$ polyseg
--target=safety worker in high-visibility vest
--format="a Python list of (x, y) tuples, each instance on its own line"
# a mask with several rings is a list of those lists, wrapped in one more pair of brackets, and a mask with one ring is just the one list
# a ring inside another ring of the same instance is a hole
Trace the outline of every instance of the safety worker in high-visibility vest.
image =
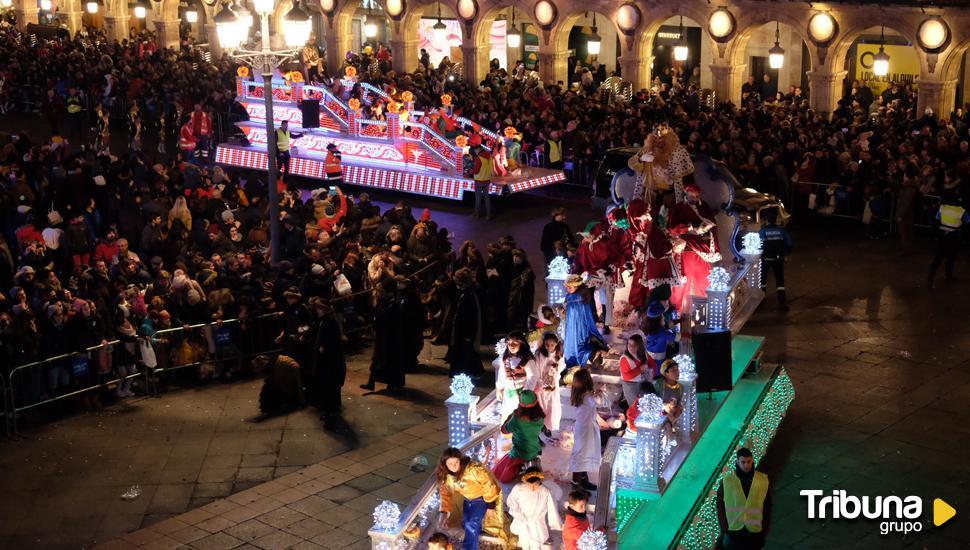
[(327, 154), (325, 162), (326, 181), (328, 186), (333, 187), (343, 185), (342, 173), (341, 154), (337, 145), (333, 143), (327, 144)]
[(962, 206), (962, 199), (959, 193), (955, 191), (950, 191), (942, 198), (940, 206), (936, 214), (936, 221), (940, 232), (935, 255), (932, 261), (928, 278), (929, 287), (933, 287), (935, 274), (941, 263), (944, 263), (946, 281), (954, 281), (954, 268), (961, 240), (962, 229), (970, 222), (970, 213)]
[(545, 151), (547, 158), (549, 168), (554, 169), (561, 170), (564, 168), (562, 144), (560, 133), (557, 131), (553, 131), (545, 144)]
[(283, 120), (280, 126), (276, 131), (276, 136), (277, 154), (276, 152), (277, 165), (280, 172), (280, 178), (289, 174), (290, 152), (292, 139), (300, 137), (303, 134), (291, 133), (288, 124), (288, 120)]
[(718, 520), (722, 533), (720, 549), (729, 550), (759, 550), (764, 547), (766, 534), (770, 525), (771, 511), (771, 496), (767, 474), (755, 471), (753, 455), (749, 449), (743, 447), (737, 450), (734, 471), (725, 475), (717, 491), (716, 505)]
[(473, 170), (473, 174), (475, 189), (475, 207), (472, 217), (481, 218), (483, 214), (488, 219), (492, 219), (491, 204), (489, 190), (493, 174), (493, 160), (489, 151), (483, 147), (480, 147), (476, 156)]
[(68, 124), (69, 140), (79, 146), (82, 141), (86, 119), (84, 112), (84, 102), (75, 87), (69, 87), (64, 103), (66, 108)]

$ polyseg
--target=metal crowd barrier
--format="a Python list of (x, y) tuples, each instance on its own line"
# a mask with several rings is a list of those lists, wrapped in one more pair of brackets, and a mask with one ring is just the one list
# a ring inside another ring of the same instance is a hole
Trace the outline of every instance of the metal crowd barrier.
[(914, 222), (915, 227), (925, 228), (929, 229), (934, 227), (936, 223), (936, 215), (942, 202), (942, 197), (935, 195), (921, 195), (918, 200), (916, 206), (916, 212)]
[[(101, 389), (108, 389), (127, 380), (143, 379), (147, 395), (158, 395), (158, 377), (163, 374), (208, 363), (215, 365), (268, 353), (280, 352), (276, 339), (282, 330), (282, 312), (273, 312), (245, 320), (235, 319), (218, 322), (190, 325), (187, 333), (185, 327), (160, 330), (151, 336), (138, 338), (132, 351), (125, 350), (126, 343), (119, 340), (113, 340), (101, 345), (91, 347), (82, 352), (72, 352), (15, 367), (6, 377), (0, 377), (0, 391), (3, 395), (3, 409), (0, 413), (4, 417), (8, 432), (18, 433), (18, 417), (23, 412)], [(115, 367), (126, 364), (136, 370), (122, 377), (117, 375)], [(175, 353), (186, 342), (194, 354)], [(123, 354), (130, 354), (135, 358), (131, 361), (125, 361)], [(104, 353), (111, 354), (107, 359), (100, 356)], [(146, 348), (152, 352), (150, 362)]]
[[(867, 199), (859, 193), (848, 193), (840, 185), (811, 182), (798, 182), (793, 184), (792, 193), (793, 200), (787, 205), (792, 213), (803, 214), (813, 213), (820, 216), (853, 219), (866, 223), (886, 223), (888, 232), (892, 231), (895, 223), (896, 197), (892, 190), (884, 190), (878, 195)], [(884, 201), (884, 211), (880, 213), (878, 207), (873, 209), (874, 201)], [(870, 208), (870, 221), (865, 221), (867, 203)]]

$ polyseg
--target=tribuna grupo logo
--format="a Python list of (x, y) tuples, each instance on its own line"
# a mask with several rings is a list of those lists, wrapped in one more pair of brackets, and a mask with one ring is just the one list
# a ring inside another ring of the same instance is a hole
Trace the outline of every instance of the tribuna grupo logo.
[[(870, 520), (881, 520), (878, 527), (882, 535), (893, 533), (907, 534), (922, 531), (923, 498), (916, 496), (853, 496), (842, 490), (833, 490), (829, 496), (823, 490), (801, 490), (800, 495), (807, 498), (807, 511), (809, 519), (844, 519), (853, 520), (861, 517)], [(933, 524), (938, 527), (953, 517), (957, 511), (941, 499), (937, 498), (933, 502)]]

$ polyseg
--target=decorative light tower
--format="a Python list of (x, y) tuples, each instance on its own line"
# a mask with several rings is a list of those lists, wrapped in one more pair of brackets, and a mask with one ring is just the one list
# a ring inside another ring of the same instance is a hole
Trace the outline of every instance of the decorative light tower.
[(445, 401), (448, 413), (449, 446), (457, 447), (471, 436), (471, 424), (475, 415), (475, 410), (479, 397), (472, 395), (474, 384), (469, 376), (465, 374), (458, 374), (453, 379), (450, 387), (452, 395)]
[(728, 324), (730, 317), (730, 306), (728, 298), (731, 291), (729, 284), (731, 278), (728, 272), (722, 267), (713, 267), (708, 277), (709, 285), (707, 291), (707, 329), (711, 331), (729, 330)]
[(696, 386), (697, 376), (693, 361), (688, 354), (680, 354), (673, 358), (678, 367), (679, 373), (679, 382), (683, 388), (684, 403), (681, 415), (678, 421), (678, 429), (681, 433), (680, 439), (684, 444), (693, 445), (694, 437), (699, 433), (698, 416), (698, 406)]
[(642, 491), (659, 492), (659, 482), (662, 466), (662, 453), (661, 430), (665, 419), (662, 399), (655, 395), (649, 394), (640, 398), (638, 405), (640, 412), (635, 421), (636, 429), (636, 447), (634, 488)]
[(744, 235), (742, 239), (742, 247), (741, 254), (744, 258), (746, 263), (750, 265), (748, 281), (748, 287), (753, 290), (761, 288), (761, 282), (763, 242), (759, 233), (750, 232)]
[(260, 18), (261, 48), (257, 50), (244, 48), (249, 28), (241, 23), (239, 15), (227, 4), (214, 18), (220, 44), (229, 55), (241, 61), (262, 69), (266, 118), (267, 164), (270, 214), (271, 261), (274, 265), (279, 262), (280, 219), (277, 187), (278, 169), (276, 162), (277, 151), (273, 107), (272, 77), (274, 69), (294, 56), (309, 37), (311, 30), (311, 19), (298, 0), (284, 17), (284, 34), (288, 50), (272, 50), (270, 44), (269, 19), (274, 10), (274, 0), (253, 0), (254, 7)]

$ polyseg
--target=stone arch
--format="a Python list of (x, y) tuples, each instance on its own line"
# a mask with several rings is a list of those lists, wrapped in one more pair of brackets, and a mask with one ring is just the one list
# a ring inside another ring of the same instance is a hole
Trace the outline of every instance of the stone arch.
[(179, 20), (179, 0), (161, 0), (161, 20), (166, 21)]
[(700, 27), (702, 40), (715, 52), (717, 52), (717, 44), (710, 35), (707, 26), (708, 19), (716, 7), (703, 6), (693, 3), (674, 5), (652, 6), (645, 8), (639, 5), (643, 19), (635, 34), (637, 38), (632, 47), (632, 52), (636, 58), (636, 78), (633, 82), (636, 88), (647, 88), (650, 82), (655, 38), (661, 27), (671, 18), (682, 16), (687, 20), (692, 21)]
[(767, 13), (761, 12), (752, 14), (746, 14), (738, 19), (736, 35), (731, 39), (725, 56), (731, 64), (736, 66), (746, 64), (746, 50), (751, 37), (761, 28), (777, 21), (794, 31), (804, 44), (808, 45), (810, 70), (814, 70), (818, 64), (818, 53), (807, 33), (807, 28), (810, 12), (805, 12), (803, 16), (796, 17), (786, 12)]
[[(970, 51), (970, 37), (966, 38), (957, 44), (955, 36), (954, 41), (945, 51), (940, 54), (943, 58), (937, 65), (937, 72), (945, 87), (942, 96), (942, 107), (947, 110), (942, 114), (948, 114), (950, 109), (961, 106), (970, 100), (970, 81), (964, 79), (961, 83), (961, 76), (960, 72), (964, 55)], [(958, 87), (961, 92), (958, 96)]]
[(872, 24), (874, 20), (852, 20), (847, 22), (846, 28), (842, 29), (831, 49), (832, 57), (827, 63), (831, 63), (834, 70), (841, 70), (845, 63), (849, 52), (854, 43), (867, 31), (884, 27), (895, 32), (907, 40), (916, 53), (920, 66), (920, 74), (930, 74), (927, 56), (918, 45), (916, 34), (918, 22), (914, 23), (911, 18), (904, 19), (890, 13), (882, 13), (878, 22), (880, 24)]
[(477, 49), (481, 50), (479, 62), (484, 66), (488, 65), (489, 59), (487, 59), (490, 43), (490, 35), (492, 23), (500, 16), (507, 16), (510, 9), (514, 9), (516, 22), (526, 22), (540, 29), (529, 11), (521, 6), (513, 4), (496, 4), (484, 9), (480, 6), (479, 12), (472, 24), (468, 39), (472, 42)]
[(604, 2), (595, 2), (584, 8), (575, 7), (568, 12), (559, 14), (559, 18), (551, 32), (549, 43), (555, 50), (565, 52), (568, 48), (569, 36), (573, 27), (581, 23), (586, 23), (587, 13), (592, 21), (593, 14), (597, 15), (596, 23), (598, 28), (609, 24), (620, 37), (624, 35), (617, 26), (614, 18), (615, 10), (612, 5)]

